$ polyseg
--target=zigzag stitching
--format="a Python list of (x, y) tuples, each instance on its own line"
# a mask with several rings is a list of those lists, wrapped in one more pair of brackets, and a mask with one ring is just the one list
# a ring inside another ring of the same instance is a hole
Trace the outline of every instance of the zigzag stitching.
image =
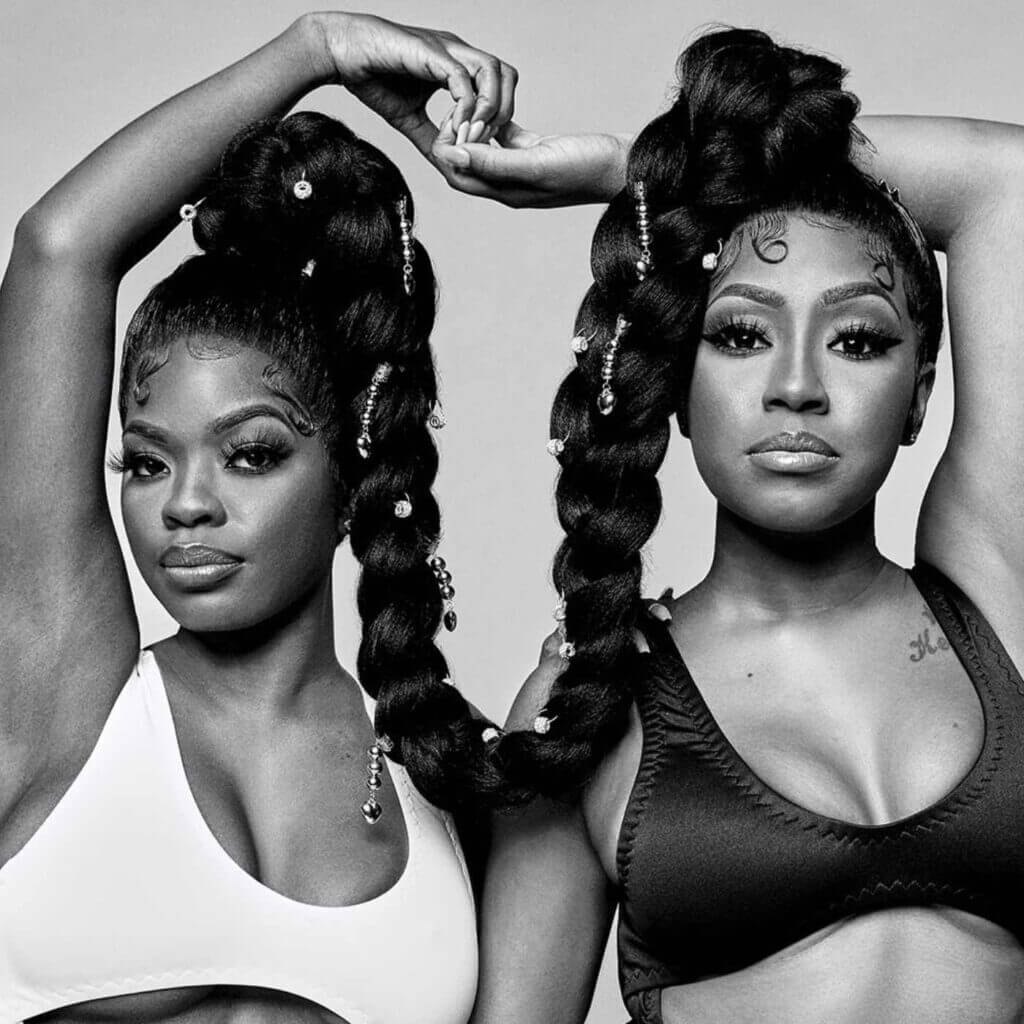
[[(626, 817), (622, 825), (616, 855), (616, 864), (620, 889), (625, 902), (629, 875), (632, 864), (636, 835), (664, 758), (666, 728), (663, 715), (657, 713), (657, 707), (660, 702), (662, 686), (656, 695), (637, 692), (637, 706), (640, 713), (643, 734), (641, 760), (627, 808)], [(650, 676), (641, 684), (640, 689), (651, 688), (653, 681)], [(662, 679), (659, 672), (658, 683)]]

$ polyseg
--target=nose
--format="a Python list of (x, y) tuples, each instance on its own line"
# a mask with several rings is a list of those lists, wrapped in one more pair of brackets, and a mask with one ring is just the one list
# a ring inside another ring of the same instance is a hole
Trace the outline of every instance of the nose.
[(829, 398), (820, 371), (815, 351), (810, 345), (795, 344), (788, 346), (784, 345), (779, 347), (772, 362), (763, 398), (763, 405), (767, 410), (776, 409), (805, 413), (823, 414), (829, 411)]
[(201, 525), (220, 525), (227, 519), (224, 506), (209, 481), (206, 470), (199, 466), (185, 468), (175, 476), (162, 510), (163, 523), (167, 529), (191, 528)]

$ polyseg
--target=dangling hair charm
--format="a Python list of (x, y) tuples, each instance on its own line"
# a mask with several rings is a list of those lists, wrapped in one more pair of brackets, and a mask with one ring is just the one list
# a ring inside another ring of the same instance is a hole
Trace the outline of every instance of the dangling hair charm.
[(702, 258), (702, 268), (708, 272), (713, 272), (717, 269), (724, 247), (722, 239), (718, 239), (716, 251), (706, 252)]
[(453, 600), (456, 592), (452, 584), (452, 574), (447, 570), (446, 561), (441, 557), (433, 554), (428, 561), (439, 588), (441, 597), (444, 604), (443, 621), (445, 629), (451, 632), (457, 628), (457, 615), (454, 609)]
[(199, 207), (204, 200), (200, 199), (195, 203), (186, 203), (181, 206), (179, 210), (179, 216), (182, 221), (186, 223), (190, 223), (196, 218)]
[(623, 315), (618, 314), (614, 333), (607, 343), (602, 358), (601, 378), (602, 384), (597, 400), (597, 409), (600, 414), (606, 416), (610, 414), (615, 407), (617, 399), (611, 385), (614, 377), (615, 364), (622, 337), (630, 325)]
[(634, 194), (637, 206), (637, 222), (640, 250), (640, 257), (635, 264), (638, 278), (640, 282), (644, 280), (647, 274), (653, 267), (651, 248), (650, 224), (648, 218), (648, 209), (646, 201), (646, 190), (643, 181), (637, 181), (634, 186)]
[(403, 196), (398, 202), (399, 223), (403, 266), (402, 264), (403, 284), (405, 292), (408, 296), (412, 296), (415, 290), (415, 283), (413, 269), (413, 262), (415, 258), (415, 253), (412, 241), (412, 225), (407, 215), (407, 199)]
[(596, 330), (587, 335), (579, 334), (573, 337), (571, 341), (571, 346), (572, 352), (576, 355), (581, 355), (587, 352), (591, 342), (596, 335)]
[(438, 430), (442, 429), (446, 426), (447, 420), (441, 407), (438, 404), (431, 412), (428, 417), (427, 424), (433, 429)]
[[(377, 793), (382, 786), (382, 772), (383, 768), (382, 753), (386, 750), (391, 749), (391, 744), (387, 737), (379, 737), (368, 750), (367, 775), (366, 786), (370, 794), (361, 807), (361, 811), (367, 824), (373, 825), (379, 821), (382, 813), (382, 808), (377, 798)], [(387, 747), (383, 742), (387, 740)]]
[(299, 179), (293, 184), (292, 192), (296, 199), (303, 201), (311, 197), (313, 193), (313, 189), (311, 183), (306, 179), (304, 170), (302, 171)]
[(368, 459), (371, 451), (371, 444), (370, 427), (377, 402), (380, 388), (389, 378), (392, 372), (392, 365), (386, 362), (378, 365), (375, 370), (369, 386), (364, 407), (360, 417), (361, 430), (356, 442), (357, 450), (362, 458)]

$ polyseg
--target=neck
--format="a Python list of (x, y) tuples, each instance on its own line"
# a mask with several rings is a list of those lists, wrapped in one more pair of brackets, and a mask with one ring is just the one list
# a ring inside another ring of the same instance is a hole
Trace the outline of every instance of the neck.
[(874, 531), (874, 502), (844, 522), (820, 532), (795, 534), (763, 530), (718, 505), (713, 563), (701, 588), (716, 600), (766, 619), (781, 619), (822, 612), (848, 604), (864, 594), (879, 577), (888, 562), (877, 549)]
[(182, 627), (167, 644), (172, 669), (184, 680), (190, 680), (221, 703), (242, 703), (247, 707), (280, 710), (292, 705), (303, 692), (316, 684), (336, 678), (339, 672), (335, 651), (331, 578), (329, 574), (317, 586), (278, 614), (247, 629), (219, 632), (195, 632)]

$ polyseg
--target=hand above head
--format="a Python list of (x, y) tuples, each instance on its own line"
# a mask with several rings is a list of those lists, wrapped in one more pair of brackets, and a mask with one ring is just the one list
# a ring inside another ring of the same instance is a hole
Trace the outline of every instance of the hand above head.
[(625, 168), (631, 137), (624, 134), (602, 133), (542, 136), (525, 130), (511, 120), (497, 130), (490, 142), (485, 134), (480, 141), (458, 139), (453, 118), (443, 123), (433, 147), (433, 161), (452, 187), (468, 194), (491, 199), (512, 207), (548, 208), (596, 202), (608, 202), (625, 186)]
[(518, 77), (516, 70), (496, 57), (470, 45), (450, 32), (402, 25), (371, 15), (334, 12), (311, 16), (322, 39), (328, 77), (342, 85), (414, 143), (423, 155), (429, 158), (439, 130), (428, 117), (425, 104), (440, 87), (447, 90), (456, 104), (449, 120), (461, 140), (488, 138), (509, 122), (513, 112), (515, 89)]

